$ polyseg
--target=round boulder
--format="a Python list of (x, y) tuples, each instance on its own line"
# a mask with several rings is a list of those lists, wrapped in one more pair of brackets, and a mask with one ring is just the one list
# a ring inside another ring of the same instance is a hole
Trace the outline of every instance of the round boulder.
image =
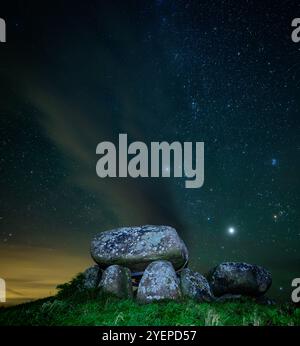
[(146, 269), (142, 277), (138, 287), (137, 294), (137, 300), (142, 303), (150, 303), (150, 302), (168, 299), (177, 299), (181, 298), (180, 282), (172, 265), (170, 261), (155, 261), (150, 264)]
[(118, 265), (112, 265), (107, 268), (103, 273), (102, 277), (99, 284), (99, 288), (101, 288), (103, 292), (107, 293), (112, 294), (120, 298), (124, 298), (125, 299), (133, 297), (133, 292), (131, 278), (131, 273), (129, 269)]
[(214, 300), (213, 294), (212, 293), (208, 282), (206, 278), (199, 273), (198, 272), (194, 272), (188, 268), (184, 268), (181, 273), (181, 289), (183, 296), (194, 299), (200, 302), (210, 302)]
[(219, 296), (226, 294), (237, 294), (253, 296), (259, 296), (264, 294), (269, 288), (271, 286), (272, 280), (270, 272), (264, 268), (259, 266), (245, 263), (231, 262), (226, 262), (215, 267), (209, 275), (209, 283), (214, 295)]
[(97, 264), (86, 269), (83, 274), (83, 287), (87, 289), (90, 289), (97, 288), (101, 277), (101, 270)]
[(100, 267), (105, 268), (110, 265), (117, 264), (124, 266), (130, 269), (134, 274), (141, 275), (147, 266), (152, 262), (158, 260), (166, 260), (171, 262), (176, 270), (182, 268), (188, 262), (188, 252), (184, 243), (178, 235), (175, 229), (169, 226), (160, 226), (144, 225), (146, 226), (128, 227), (124, 227), (102, 232), (96, 235), (91, 242), (91, 256)]

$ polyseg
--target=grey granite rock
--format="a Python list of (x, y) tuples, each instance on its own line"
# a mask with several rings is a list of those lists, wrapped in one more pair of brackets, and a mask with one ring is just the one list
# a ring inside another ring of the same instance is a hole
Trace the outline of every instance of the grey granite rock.
[(184, 243), (177, 233), (175, 229), (169, 226), (160, 226), (144, 225), (146, 226), (129, 227), (125, 227), (103, 232), (96, 235), (91, 242), (91, 257), (103, 268), (113, 264), (117, 264), (127, 267), (134, 273), (138, 272), (142, 273), (151, 262), (158, 260), (166, 260), (170, 261), (176, 270), (181, 268), (188, 262), (188, 252)]
[(206, 278), (199, 273), (193, 271), (188, 268), (186, 268), (181, 271), (181, 289), (183, 296), (194, 299), (200, 302), (209, 302), (215, 300), (212, 293), (208, 282)]
[(107, 293), (112, 294), (120, 298), (128, 299), (133, 297), (133, 292), (131, 278), (131, 273), (129, 269), (118, 265), (112, 265), (107, 268), (103, 273), (102, 277), (100, 281), (99, 286), (103, 292)]
[(101, 277), (101, 270), (97, 264), (86, 269), (84, 273), (83, 274), (84, 278), (83, 283), (83, 288), (90, 289), (97, 288), (98, 285)]
[(146, 269), (142, 277), (138, 287), (137, 294), (137, 300), (142, 303), (150, 303), (150, 302), (168, 299), (177, 299), (181, 298), (180, 281), (170, 261), (155, 261), (150, 264)]
[(232, 262), (224, 262), (213, 269), (208, 277), (211, 288), (215, 296), (220, 296), (226, 294), (237, 294), (253, 296), (259, 296), (264, 294), (269, 288), (271, 286), (272, 280), (270, 272), (263, 267), (246, 263)]

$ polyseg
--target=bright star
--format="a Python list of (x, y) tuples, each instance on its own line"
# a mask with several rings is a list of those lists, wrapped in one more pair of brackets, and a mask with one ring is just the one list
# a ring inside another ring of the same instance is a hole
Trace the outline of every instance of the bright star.
[(228, 234), (233, 235), (237, 232), (236, 231), (234, 227), (229, 227), (228, 230)]

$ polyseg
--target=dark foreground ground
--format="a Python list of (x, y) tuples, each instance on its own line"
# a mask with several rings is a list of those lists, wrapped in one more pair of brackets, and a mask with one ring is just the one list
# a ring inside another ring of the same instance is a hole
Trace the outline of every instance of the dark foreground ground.
[(12, 307), (0, 309), (0, 325), (24, 325), (61, 326), (65, 325), (78, 326), (157, 326), (165, 325), (174, 326), (180, 325), (189, 326), (235, 326), (248, 325), (263, 326), (267, 325), (284, 326), (300, 326), (300, 309), (289, 304), (263, 305), (257, 303), (250, 299), (244, 299), (240, 301), (212, 303), (199, 303), (189, 300), (183, 300), (179, 302), (170, 301), (141, 305), (132, 300), (121, 300), (113, 297), (105, 296), (96, 291), (81, 291), (76, 280), (60, 287), (60, 291), (56, 296)]

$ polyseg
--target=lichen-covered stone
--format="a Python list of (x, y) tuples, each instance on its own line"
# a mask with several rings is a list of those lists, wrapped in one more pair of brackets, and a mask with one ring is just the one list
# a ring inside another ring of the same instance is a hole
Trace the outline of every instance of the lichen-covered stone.
[(200, 302), (209, 302), (215, 300), (212, 293), (208, 282), (206, 278), (199, 273), (198, 272), (194, 272), (188, 268), (182, 270), (180, 278), (181, 282), (181, 289), (183, 296), (196, 300)]
[(137, 294), (137, 300), (141, 303), (150, 303), (150, 302), (168, 299), (177, 299), (181, 298), (180, 282), (172, 265), (170, 261), (155, 261), (150, 264), (146, 269), (142, 277), (138, 287)]
[(90, 289), (97, 288), (100, 280), (101, 278), (101, 270), (97, 264), (86, 269), (84, 273), (83, 274), (83, 288), (88, 289)]
[(99, 286), (103, 292), (115, 295), (117, 297), (126, 299), (128, 298), (132, 298), (133, 294), (132, 284), (131, 279), (131, 273), (129, 269), (118, 265), (113, 265), (108, 267), (107, 267), (105, 271), (103, 272), (102, 277), (100, 281)]
[(245, 263), (231, 262), (226, 262), (219, 265), (212, 270), (208, 277), (211, 288), (215, 296), (220, 296), (226, 294), (237, 294), (253, 296), (259, 296), (264, 294), (269, 288), (271, 286), (272, 280), (270, 272), (260, 266)]
[(103, 232), (96, 235), (91, 243), (91, 257), (103, 268), (113, 264), (125, 266), (135, 273), (142, 273), (151, 262), (158, 260), (167, 260), (171, 262), (176, 270), (181, 268), (188, 262), (188, 252), (184, 243), (177, 233), (175, 229), (169, 226), (160, 226), (144, 225), (146, 226), (129, 227), (125, 227)]

